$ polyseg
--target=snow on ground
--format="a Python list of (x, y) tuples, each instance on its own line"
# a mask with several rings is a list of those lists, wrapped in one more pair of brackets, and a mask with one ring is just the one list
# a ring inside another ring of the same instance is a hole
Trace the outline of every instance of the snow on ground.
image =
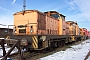
[[(69, 48), (64, 51), (60, 51), (48, 56), (38, 59), (39, 60), (84, 60), (85, 57), (88, 53), (90, 49), (90, 39), (87, 40), (78, 45), (70, 46), (73, 48)], [(86, 60), (90, 60), (90, 56), (89, 58)]]
[[(0, 46), (0, 60), (4, 57), (2, 57), (3, 55), (3, 51), (1, 45)], [(17, 50), (16, 46), (10, 54), (12, 54), (18, 52), (18, 48)], [(7, 44), (3, 45), (5, 46), (6, 53), (11, 49), (7, 47)], [(21, 51), (27, 51), (25, 49)], [(6, 59), (11, 60), (9, 58)], [(2, 38), (0, 38), (0, 39), (4, 39)]]
[[(87, 40), (78, 45), (76, 45), (70, 46), (73, 48), (69, 48), (64, 51), (60, 51), (48, 56), (38, 59), (39, 60), (84, 60), (85, 56), (86, 56), (90, 49), (90, 39)], [(3, 52), (0, 46), (0, 56), (4, 55), (3, 54)], [(12, 53), (17, 52), (17, 49), (15, 48)], [(7, 52), (10, 48), (5, 47), (5, 48)], [(89, 58), (86, 60), (90, 60), (90, 56)], [(7, 46), (6, 44), (5, 46)]]
[[(0, 56), (3, 56), (3, 51), (1, 45), (0, 48)], [(11, 53), (11, 54), (17, 52), (18, 51), (17, 48), (14, 48), (12, 52)], [(6, 52), (9, 52), (7, 51), (11, 49), (7, 47), (7, 44), (4, 45), (5, 47)]]
[[(4, 57), (2, 57), (3, 55), (3, 51), (1, 45), (0, 48), (0, 60)], [(3, 45), (5, 46), (6, 53), (9, 52), (7, 51), (11, 49), (7, 47), (7, 44)], [(10, 53), (12, 54), (18, 51), (17, 48), (14, 48), (12, 52)], [(10, 58), (7, 58), (7, 60), (10, 60)]]

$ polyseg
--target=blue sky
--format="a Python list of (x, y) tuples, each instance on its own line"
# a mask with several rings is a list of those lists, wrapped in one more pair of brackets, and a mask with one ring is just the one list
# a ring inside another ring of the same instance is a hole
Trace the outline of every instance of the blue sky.
[[(53, 10), (54, 10), (66, 16), (66, 21), (77, 21), (77, 22), (79, 26), (80, 27), (84, 27), (88, 29), (89, 30), (90, 30), (90, 26), (89, 28), (90, 22), (90, 0), (86, 1), (88, 0), (26, 0), (26, 9), (32, 9), (30, 10), (34, 9), (38, 10), (42, 12)], [(0, 24), (13, 25), (13, 19), (14, 21), (13, 16), (14, 13), (22, 10), (23, 8), (23, 0), (0, 0)]]

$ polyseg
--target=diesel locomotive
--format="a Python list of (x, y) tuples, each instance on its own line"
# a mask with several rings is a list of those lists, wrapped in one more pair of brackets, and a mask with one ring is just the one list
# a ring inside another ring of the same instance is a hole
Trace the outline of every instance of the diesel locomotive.
[[(84, 39), (86, 39), (87, 36), (86, 35), (84, 31), (84, 28), (79, 28), (78, 24), (76, 23), (78, 22), (70, 21), (66, 21), (65, 18), (66, 16), (55, 11), (39, 12), (41, 11), (35, 10), (25, 10), (23, 15), (23, 11), (17, 12), (14, 14), (14, 23), (13, 34), (8, 34), (7, 40), (8, 39), (19, 39), (27, 41), (25, 42), (27, 45), (23, 47), (30, 50), (40, 50), (45, 49), (50, 47), (55, 48), (53, 47), (58, 47), (66, 44), (67, 43), (77, 41)], [(11, 43), (7, 44), (9, 45), (13, 44)]]

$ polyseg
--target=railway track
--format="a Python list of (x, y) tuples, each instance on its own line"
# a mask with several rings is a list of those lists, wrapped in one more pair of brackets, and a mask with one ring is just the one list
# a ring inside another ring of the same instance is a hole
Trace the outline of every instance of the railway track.
[[(40, 55), (41, 53), (34, 51), (35, 52), (24, 51), (23, 53), (22, 51), (23, 59), (26, 60), (33, 60), (34, 58), (34, 56)], [(20, 60), (20, 58), (18, 52), (10, 55), (9, 54), (9, 58), (10, 58), (14, 60)], [(36, 60), (37, 59), (35, 59), (35, 60)]]
[[(52, 54), (61, 50), (64, 50), (68, 48), (73, 45), (76, 45), (82, 42), (83, 41), (77, 41), (79, 42), (75, 42), (71, 44), (68, 44), (64, 46), (57, 48), (53, 50), (46, 50), (46, 53), (45, 51), (43, 52), (37, 51), (39, 52), (35, 51), (32, 52), (28, 51), (24, 51), (22, 52), (23, 58), (25, 60), (35, 60), (48, 55)], [(9, 55), (9, 59), (10, 58), (14, 60), (19, 60), (20, 58), (18, 53), (14, 53), (14, 54)]]

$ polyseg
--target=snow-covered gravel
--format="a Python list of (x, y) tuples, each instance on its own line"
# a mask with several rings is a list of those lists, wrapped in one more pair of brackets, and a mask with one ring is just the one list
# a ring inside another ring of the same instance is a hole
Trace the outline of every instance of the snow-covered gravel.
[[(86, 56), (90, 49), (90, 39), (86, 40), (80, 44), (79, 45), (75, 45), (71, 46), (73, 48), (69, 48), (64, 51), (60, 51), (48, 56), (38, 59), (39, 60), (84, 60), (85, 56)], [(3, 54), (3, 52), (0, 46), (0, 56), (4, 55)], [(16, 52), (18, 50), (15, 48), (12, 53)], [(4, 47), (6, 48), (6, 52), (7, 51), (11, 48)], [(89, 58), (86, 60), (90, 60), (90, 56)], [(5, 44), (5, 46), (6, 46), (6, 45)]]
[[(48, 56), (38, 59), (39, 60), (84, 60), (85, 56), (86, 56), (90, 49), (90, 39), (87, 40), (78, 45), (70, 46), (73, 48), (69, 48), (64, 51), (60, 51)], [(90, 60), (90, 56), (89, 58), (86, 60)]]

